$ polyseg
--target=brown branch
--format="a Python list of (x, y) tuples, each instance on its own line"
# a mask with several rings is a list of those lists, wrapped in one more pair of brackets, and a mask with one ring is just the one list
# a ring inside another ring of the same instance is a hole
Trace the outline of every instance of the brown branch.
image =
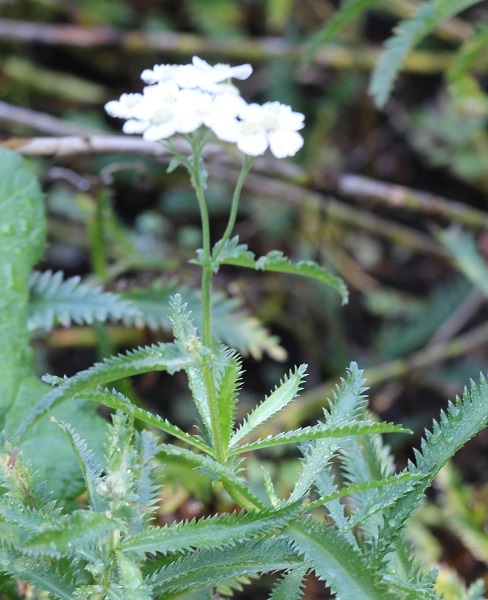
[[(375, 386), (410, 375), (442, 362), (459, 356), (466, 355), (470, 351), (485, 346), (488, 340), (488, 323), (485, 323), (453, 339), (446, 343), (442, 342), (414, 353), (407, 357), (393, 360), (365, 370), (364, 376), (369, 387)], [(275, 426), (285, 423), (288, 428), (297, 427), (319, 413), (323, 407), (327, 405), (327, 398), (331, 397), (337, 382), (327, 382), (309, 391), (303, 392), (300, 397), (300, 402), (292, 403), (277, 415), (275, 422)]]
[(331, 185), (336, 192), (342, 195), (359, 199), (368, 199), (393, 208), (400, 208), (410, 211), (444, 218), (476, 230), (488, 229), (488, 213), (467, 206), (459, 202), (396, 184), (385, 183), (362, 176), (349, 174), (339, 174), (335, 179), (335, 184)]
[[(188, 56), (195, 54), (209, 54), (229, 60), (259, 62), (271, 59), (285, 59), (297, 62), (305, 58), (306, 52), (302, 45), (294, 44), (279, 37), (269, 37), (257, 39), (225, 39), (207, 38), (202, 36), (169, 32), (148, 33), (137, 31), (125, 31), (110, 27), (84, 27), (73, 25), (55, 25), (0, 18), (0, 42), (9, 41), (73, 47), (117, 47), (129, 53), (151, 53), (158, 52)], [(328, 45), (319, 50), (313, 60), (315, 64), (339, 69), (360, 68), (369, 70), (375, 65), (381, 52), (379, 48), (348, 48), (337, 45)], [(450, 52), (435, 52), (413, 51), (408, 55), (403, 66), (405, 71), (419, 73), (433, 73), (444, 72), (452, 63), (455, 54)], [(488, 64), (478, 67), (484, 71), (488, 70)]]
[[(326, 196), (324, 192), (333, 193), (362, 198), (374, 197), (378, 201), (388, 205), (448, 219), (476, 229), (486, 229), (488, 225), (488, 216), (483, 212), (450, 200), (432, 196), (426, 193), (353, 175), (342, 174), (329, 181), (325, 179), (317, 184), (321, 187), (321, 192), (308, 189), (315, 183), (299, 166), (267, 158), (256, 160), (256, 171), (245, 180), (247, 188), (263, 194), (271, 194), (297, 204), (301, 202), (319, 202), (326, 205), (329, 216), (335, 220), (384, 237), (418, 252), (430, 254), (442, 259), (447, 256), (443, 249), (428, 236), (374, 215), (366, 211), (362, 211)], [(0, 145), (15, 150), (24, 155), (66, 157), (84, 154), (109, 153), (117, 154), (124, 153), (151, 156), (167, 160), (172, 156), (161, 143), (144, 141), (140, 138), (117, 135), (86, 135), (80, 136), (21, 138), (14, 137), (0, 141)], [(213, 161), (210, 168), (216, 177), (233, 180), (237, 175), (232, 166), (237, 163), (237, 157), (230, 156), (219, 146), (210, 144), (205, 147), (205, 156)], [(182, 139), (176, 142), (184, 152), (189, 148)]]

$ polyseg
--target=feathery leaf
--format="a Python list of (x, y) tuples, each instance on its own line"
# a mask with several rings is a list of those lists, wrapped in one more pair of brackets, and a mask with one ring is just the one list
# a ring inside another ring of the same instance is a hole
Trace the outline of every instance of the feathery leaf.
[(370, 84), (370, 91), (378, 107), (383, 107), (389, 96), (397, 75), (407, 54), (443, 21), (478, 3), (481, 0), (428, 0), (422, 4), (411, 18), (400, 23), (395, 33), (386, 43), (386, 49), (376, 66)]

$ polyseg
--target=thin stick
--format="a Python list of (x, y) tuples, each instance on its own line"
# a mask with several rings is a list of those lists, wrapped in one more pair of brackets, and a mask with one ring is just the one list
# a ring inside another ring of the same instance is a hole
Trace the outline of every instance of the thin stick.
[[(305, 48), (301, 45), (292, 43), (280, 38), (271, 37), (256, 39), (238, 39), (208, 38), (196, 35), (167, 32), (149, 33), (138, 31), (125, 31), (110, 27), (83, 27), (75, 25), (55, 25), (0, 18), (0, 40), (4, 42), (9, 41), (73, 47), (116, 47), (128, 53), (149, 53), (160, 52), (177, 55), (208, 54), (228, 60), (260, 62), (272, 59), (286, 59), (298, 62), (305, 57)], [(379, 48), (348, 48), (337, 45), (329, 45), (320, 49), (315, 56), (313, 62), (319, 65), (340, 69), (359, 68), (369, 70), (375, 65), (381, 52)], [(403, 66), (403, 71), (418, 73), (433, 73), (444, 72), (451, 64), (455, 56), (453, 52), (436, 52), (414, 51), (408, 55)], [(488, 63), (478, 65), (480, 71), (488, 71)]]

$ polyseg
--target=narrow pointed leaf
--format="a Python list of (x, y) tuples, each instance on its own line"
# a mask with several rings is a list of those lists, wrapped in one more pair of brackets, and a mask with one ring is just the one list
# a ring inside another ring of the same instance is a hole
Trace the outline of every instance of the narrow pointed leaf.
[(59, 422), (52, 418), (51, 420), (57, 425), (66, 436), (71, 445), (79, 463), (83, 476), (90, 504), (96, 512), (102, 508), (102, 504), (100, 497), (96, 492), (96, 484), (102, 473), (102, 468), (97, 463), (94, 458), (94, 453), (88, 449), (86, 442), (74, 430), (69, 424), (63, 422)]
[(164, 527), (155, 527), (144, 531), (123, 541), (120, 547), (126, 552), (147, 553), (166, 553), (192, 549), (211, 548), (221, 548), (228, 545), (234, 545), (253, 538), (265, 537), (282, 528), (300, 512), (300, 507), (297, 504), (274, 511), (268, 510), (228, 515), (221, 515), (189, 522), (172, 524)]
[(156, 593), (160, 594), (167, 600), (174, 598), (180, 593), (187, 590), (205, 589), (209, 585), (214, 585), (234, 577), (294, 568), (302, 564), (301, 560), (284, 540), (272, 539), (268, 541), (248, 542), (231, 547), (224, 552), (220, 550), (198, 550), (180, 559), (151, 575), (147, 580)]
[(109, 358), (100, 363), (95, 364), (87, 370), (79, 372), (74, 376), (65, 380), (62, 384), (50, 391), (38, 402), (17, 432), (17, 437), (21, 437), (30, 426), (55, 405), (74, 396), (92, 387), (105, 384), (123, 378), (150, 371), (167, 371), (171, 374), (177, 371), (189, 368), (195, 361), (195, 357), (182, 349), (179, 345), (171, 343), (167, 344), (162, 343), (151, 346), (130, 351), (126, 354)]
[(368, 558), (361, 553), (333, 528), (309, 518), (295, 523), (288, 528), (285, 532), (294, 543), (295, 550), (303, 555), (306, 565), (314, 570), (319, 578), (325, 581), (335, 594), (342, 599), (380, 600), (396, 600), (397, 596), (390, 593), (387, 586), (380, 578), (377, 571), (371, 567)]
[(268, 600), (299, 600), (303, 597), (304, 591), (304, 579), (307, 571), (307, 567), (298, 567), (286, 573), (282, 579), (277, 584), (274, 588)]
[(98, 388), (83, 392), (82, 397), (113, 409), (120, 410), (136, 419), (154, 427), (206, 453), (213, 454), (213, 450), (199, 439), (185, 432), (175, 425), (169, 422), (168, 420), (135, 405), (126, 397), (115, 389), (111, 390)]
[(107, 534), (121, 527), (120, 523), (107, 517), (103, 514), (92, 511), (80, 510), (72, 513), (62, 521), (61, 525), (45, 531), (31, 538), (28, 542), (24, 544), (22, 549), (32, 555), (57, 557), (63, 555), (69, 555), (74, 554), (85, 546), (89, 546)]
[(322, 424), (316, 426), (303, 428), (282, 433), (249, 443), (239, 447), (229, 453), (230, 456), (245, 452), (292, 443), (296, 444), (312, 440), (316, 440), (330, 438), (339, 438), (353, 436), (357, 436), (390, 433), (412, 433), (411, 430), (403, 428), (401, 425), (385, 422), (378, 423), (368, 422), (359, 422), (353, 425), (334, 428), (328, 428)]
[(255, 508), (262, 509), (266, 508), (263, 504), (250, 490), (247, 482), (236, 474), (229, 466), (225, 466), (210, 458), (179, 447), (166, 444), (161, 444), (158, 456), (163, 462), (167, 460), (176, 463), (181, 462), (206, 474), (215, 481), (221, 481), (226, 485), (233, 487), (242, 497), (245, 503)]
[(237, 443), (283, 408), (296, 397), (301, 388), (301, 385), (305, 376), (306, 365), (303, 365), (290, 372), (269, 396), (249, 414), (236, 432), (232, 437), (229, 446), (230, 448), (234, 447)]

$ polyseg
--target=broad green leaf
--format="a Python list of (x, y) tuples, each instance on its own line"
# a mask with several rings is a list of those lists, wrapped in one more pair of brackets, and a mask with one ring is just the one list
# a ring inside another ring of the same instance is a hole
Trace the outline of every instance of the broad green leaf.
[(80, 372), (71, 378), (67, 379), (60, 385), (49, 392), (38, 402), (17, 432), (17, 437), (22, 437), (28, 429), (44, 414), (56, 404), (73, 397), (92, 387), (105, 384), (123, 378), (150, 371), (167, 371), (172, 374), (179, 370), (185, 369), (193, 365), (195, 360), (194, 356), (182, 350), (179, 346), (172, 343), (167, 344), (162, 343), (130, 351), (124, 355), (120, 355), (106, 359), (102, 363), (97, 363), (88, 369)]
[(92, 324), (96, 321), (118, 320), (124, 317), (136, 319), (140, 316), (140, 312), (127, 301), (112, 293), (102, 291), (100, 287), (90, 286), (82, 282), (79, 276), (64, 279), (61, 272), (53, 273), (49, 271), (41, 273), (36, 271), (30, 277), (30, 300), (29, 305), (28, 328), (30, 332), (41, 330), (49, 330), (58, 324), (67, 327), (73, 323), (80, 324)]
[(212, 548), (222, 548), (228, 545), (233, 545), (252, 539), (268, 536), (282, 528), (300, 513), (300, 507), (296, 504), (291, 506), (272, 511), (268, 510), (228, 515), (220, 515), (200, 520), (181, 523), (176, 523), (163, 527), (153, 527), (133, 536), (126, 538), (119, 547), (125, 552), (146, 553), (166, 553), (193, 549)]
[(0, 213), (1, 217), (0, 230), (0, 363), (2, 367), (2, 396), (0, 402), (0, 417), (3, 418), (6, 410), (16, 402), (18, 392), (24, 378), (33, 375), (29, 363), (31, 354), (27, 329), (28, 285), (31, 269), (42, 256), (46, 239), (46, 223), (44, 214), (43, 197), (38, 182), (24, 160), (17, 154), (0, 147)]
[[(46, 238), (46, 222), (42, 195), (38, 184), (28, 164), (16, 154), (0, 147), (0, 359), (2, 366), (2, 397), (0, 401), (0, 427), (11, 435), (48, 389), (34, 375), (31, 363), (31, 353), (27, 328), (30, 271), (43, 254)], [(20, 447), (23, 453), (40, 472), (52, 491), (59, 496), (70, 497), (81, 492), (81, 480), (78, 465), (63, 434), (47, 419), (41, 419), (22, 441)], [(89, 405), (81, 404), (74, 406), (62, 407), (56, 411), (57, 418), (77, 423), (79, 433), (88, 439), (91, 447), (97, 450), (101, 445), (102, 420)]]
[(412, 433), (411, 430), (406, 429), (399, 425), (385, 422), (378, 423), (370, 422), (358, 422), (352, 425), (335, 428), (328, 428), (322, 424), (314, 426), (281, 433), (275, 436), (271, 435), (266, 438), (262, 439), (243, 445), (229, 453), (230, 456), (250, 451), (287, 444), (297, 444), (309, 441), (330, 438), (340, 438), (352, 436), (358, 436), (389, 433)]
[(301, 365), (286, 376), (269, 396), (250, 413), (247, 416), (244, 421), (232, 437), (230, 441), (229, 448), (234, 447), (242, 439), (248, 435), (263, 423), (270, 419), (276, 413), (281, 410), (294, 399), (300, 390), (305, 376), (306, 365)]
[[(331, 274), (324, 268), (312, 261), (301, 261), (294, 263), (279, 251), (272, 251), (256, 260), (253, 252), (249, 251), (247, 245), (242, 244), (238, 245), (238, 238), (234, 237), (225, 244), (223, 248), (219, 251), (217, 259), (213, 263), (214, 270), (218, 270), (219, 265), (226, 264), (259, 270), (285, 273), (310, 277), (327, 284), (334, 288), (340, 295), (342, 299), (342, 303), (346, 304), (348, 300), (348, 292), (343, 280), (338, 277)], [(201, 265), (202, 257), (201, 252), (199, 252), (196, 263)], [(219, 247), (217, 243), (214, 252)]]
[(371, 80), (369, 90), (379, 108), (384, 106), (391, 92), (396, 77), (407, 54), (439, 25), (445, 20), (478, 3), (481, 0), (428, 0), (420, 5), (415, 14), (409, 19), (401, 22), (395, 33), (386, 43), (386, 49), (376, 66)]
[(34, 556), (48, 556), (57, 557), (75, 554), (86, 546), (88, 547), (107, 534), (121, 528), (121, 524), (113, 519), (108, 517), (104, 514), (86, 510), (79, 510), (72, 513), (61, 521), (58, 527), (54, 527), (34, 536), (24, 544), (22, 550)]
[(213, 549), (198, 550), (185, 556), (151, 575), (147, 580), (150, 585), (154, 587), (154, 591), (162, 595), (167, 600), (174, 598), (183, 591), (204, 588), (240, 575), (249, 575), (293, 568), (302, 564), (296, 553), (290, 549), (290, 545), (282, 539), (273, 538), (267, 541), (250, 541), (227, 548), (225, 552)]
[(369, 559), (358, 550), (347, 542), (343, 536), (330, 526), (319, 522), (314, 519), (309, 518), (290, 525), (285, 532), (294, 543), (295, 550), (304, 557), (305, 564), (316, 572), (318, 578), (324, 580), (340, 600), (348, 600), (356, 598), (363, 600), (396, 600), (397, 596), (390, 593), (386, 584), (381, 580), (377, 570), (372, 568)]

